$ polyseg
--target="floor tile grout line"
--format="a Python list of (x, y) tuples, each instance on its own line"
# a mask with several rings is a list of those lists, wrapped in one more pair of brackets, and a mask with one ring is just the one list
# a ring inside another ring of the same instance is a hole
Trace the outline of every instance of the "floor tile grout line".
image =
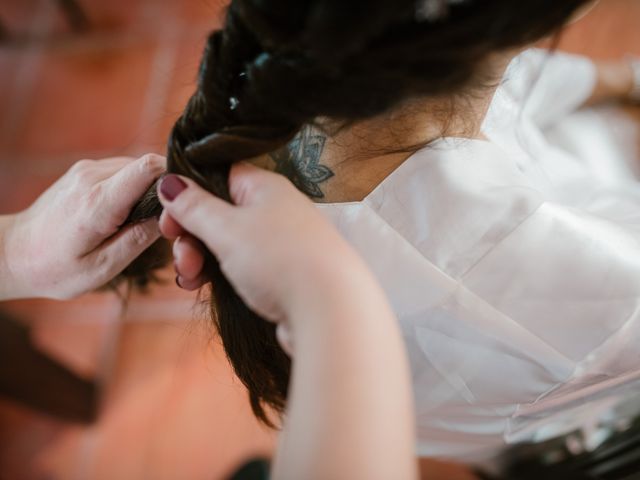
[[(147, 143), (150, 135), (150, 127), (159, 116), (170, 93), (171, 82), (176, 61), (177, 53), (176, 41), (181, 30), (181, 25), (174, 20), (168, 22), (162, 32), (161, 40), (156, 47), (156, 51), (149, 72), (148, 85), (143, 106), (139, 118), (139, 127), (142, 134), (136, 143), (140, 147)], [(102, 370), (97, 376), (99, 382), (106, 384), (112, 375), (117, 356), (117, 352), (126, 308), (124, 304), (120, 304), (116, 320), (110, 323), (112, 326), (106, 334), (102, 349), (103, 353), (100, 363)], [(92, 465), (95, 461), (100, 444), (97, 429), (89, 428), (84, 435), (76, 470), (76, 480), (83, 480), (89, 477)], [(99, 403), (104, 405), (104, 396)]]
[[(26, 57), (18, 61), (18, 66), (10, 88), (11, 92), (9, 104), (5, 112), (0, 135), (0, 145), (7, 145), (25, 121), (27, 113), (31, 104), (31, 95), (43, 62), (45, 54), (45, 49), (43, 45), (36, 45), (28, 49)], [(36, 8), (37, 10), (30, 27), (31, 31), (48, 33), (52, 30), (55, 11), (54, 3), (45, 0), (41, 0)], [(0, 165), (4, 163), (0, 157)]]
[(96, 459), (100, 443), (99, 436), (99, 430), (100, 420), (104, 412), (105, 398), (108, 388), (109, 381), (113, 376), (121, 338), (126, 305), (124, 300), (116, 297), (112, 314), (106, 318), (106, 328), (96, 371), (95, 380), (98, 391), (98, 414), (95, 423), (87, 427), (83, 433), (83, 437), (80, 444), (76, 466), (74, 480), (86, 480), (90, 478), (91, 469)]
[(183, 28), (179, 21), (168, 21), (160, 36), (149, 74), (149, 80), (144, 103), (139, 118), (139, 128), (140, 134), (135, 145), (137, 149), (147, 147), (157, 128), (157, 124), (170, 93), (171, 85), (177, 58), (177, 40)]

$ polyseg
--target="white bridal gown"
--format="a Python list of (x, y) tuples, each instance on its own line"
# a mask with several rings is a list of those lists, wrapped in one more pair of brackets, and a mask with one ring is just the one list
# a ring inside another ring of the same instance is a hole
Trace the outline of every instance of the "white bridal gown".
[[(319, 205), (367, 261), (387, 292), (401, 324), (412, 369), (416, 405), (419, 454), (475, 461), (487, 460), (509, 444), (568, 432), (640, 387), (640, 187), (634, 178), (631, 159), (636, 157), (632, 126), (607, 109), (576, 111), (590, 95), (595, 83), (595, 66), (584, 58), (533, 50), (516, 57), (496, 95), (482, 129), (489, 141), (446, 138), (414, 154), (361, 202)], [(383, 361), (372, 352), (372, 362)]]

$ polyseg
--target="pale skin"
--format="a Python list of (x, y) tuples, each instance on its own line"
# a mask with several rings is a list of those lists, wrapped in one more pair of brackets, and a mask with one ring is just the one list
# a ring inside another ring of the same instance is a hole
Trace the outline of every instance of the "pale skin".
[(0, 216), (0, 300), (39, 297), (58, 299), (69, 299), (102, 286), (114, 277), (156, 240), (160, 237), (157, 219), (151, 219), (143, 223), (121, 227), (132, 207), (146, 190), (166, 168), (165, 158), (157, 155), (146, 155), (138, 159), (119, 157), (99, 161), (83, 160), (78, 162), (46, 191), (26, 210), (14, 214)]

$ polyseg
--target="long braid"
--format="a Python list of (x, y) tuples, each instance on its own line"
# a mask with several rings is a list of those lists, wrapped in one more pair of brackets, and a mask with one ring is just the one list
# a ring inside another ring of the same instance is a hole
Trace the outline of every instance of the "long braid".
[[(233, 6), (228, 13), (226, 29), (210, 34), (199, 70), (198, 87), (171, 131), (168, 147), (168, 172), (187, 176), (217, 196), (229, 200), (227, 179), (231, 164), (240, 160), (250, 158), (273, 151), (285, 145), (303, 125), (282, 122), (280, 126), (271, 118), (268, 124), (264, 112), (255, 112), (248, 104), (251, 100), (242, 93), (246, 66), (261, 54), (260, 47), (237, 20)], [(247, 307), (222, 273), (215, 257), (209, 253), (205, 260), (205, 272), (213, 285), (211, 307), (215, 327), (223, 340), (225, 351), (237, 375), (248, 389), (252, 409), (257, 417), (267, 424), (272, 425), (264, 408), (265, 404), (280, 412), (284, 410), (290, 371), (290, 360), (278, 344), (275, 334), (275, 326), (261, 318)], [(130, 215), (130, 221), (139, 221), (159, 213), (160, 207), (154, 185)], [(257, 358), (256, 364), (248, 364), (243, 360), (250, 357)], [(243, 105), (232, 104), (231, 98)]]

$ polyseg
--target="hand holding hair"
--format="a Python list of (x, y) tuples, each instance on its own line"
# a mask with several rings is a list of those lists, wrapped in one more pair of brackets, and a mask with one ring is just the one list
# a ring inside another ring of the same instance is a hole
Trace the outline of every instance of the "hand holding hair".
[[(417, 477), (414, 455), (413, 411), (408, 363), (398, 326), (381, 289), (360, 258), (310, 201), (282, 176), (242, 163), (232, 166), (229, 178), (230, 203), (211, 194), (186, 177), (168, 175), (160, 182), (158, 193), (164, 209), (159, 225), (164, 234), (172, 238), (180, 233), (182, 254), (187, 252), (193, 262), (191, 273), (197, 276), (203, 264), (197, 241), (201, 241), (216, 257), (223, 273), (246, 304), (266, 319), (289, 328), (277, 330), (279, 343), (294, 354), (289, 400), (272, 474), (273, 479), (365, 479), (369, 480), (412, 479)], [(188, 263), (179, 257), (180, 269)], [(371, 363), (372, 351), (379, 362)], [(243, 319), (235, 316), (234, 320), (242, 325)]]
[(233, 205), (214, 196), (186, 177), (171, 175), (164, 177), (159, 187), (159, 194), (164, 210), (160, 218), (160, 229), (165, 236), (176, 240), (174, 247), (177, 268), (181, 277), (184, 269), (189, 273), (187, 281), (197, 285), (203, 283), (200, 273), (203, 263), (201, 243), (217, 257), (223, 272), (246, 303), (256, 312), (274, 322), (279, 322), (298, 312), (307, 310), (322, 299), (315, 298), (319, 289), (340, 283), (342, 274), (366, 269), (360, 259), (311, 202), (284, 177), (240, 162), (232, 167), (229, 180), (229, 189)]
[(109, 282), (155, 241), (160, 236), (156, 220), (152, 218), (143, 222), (122, 227), (131, 209), (143, 193), (166, 168), (164, 157), (150, 154), (136, 160), (126, 157), (118, 157), (98, 161), (84, 160), (77, 162), (27, 209), (16, 214), (0, 217), (0, 300), (33, 297), (45, 297), (57, 299), (67, 299), (100, 287)]

